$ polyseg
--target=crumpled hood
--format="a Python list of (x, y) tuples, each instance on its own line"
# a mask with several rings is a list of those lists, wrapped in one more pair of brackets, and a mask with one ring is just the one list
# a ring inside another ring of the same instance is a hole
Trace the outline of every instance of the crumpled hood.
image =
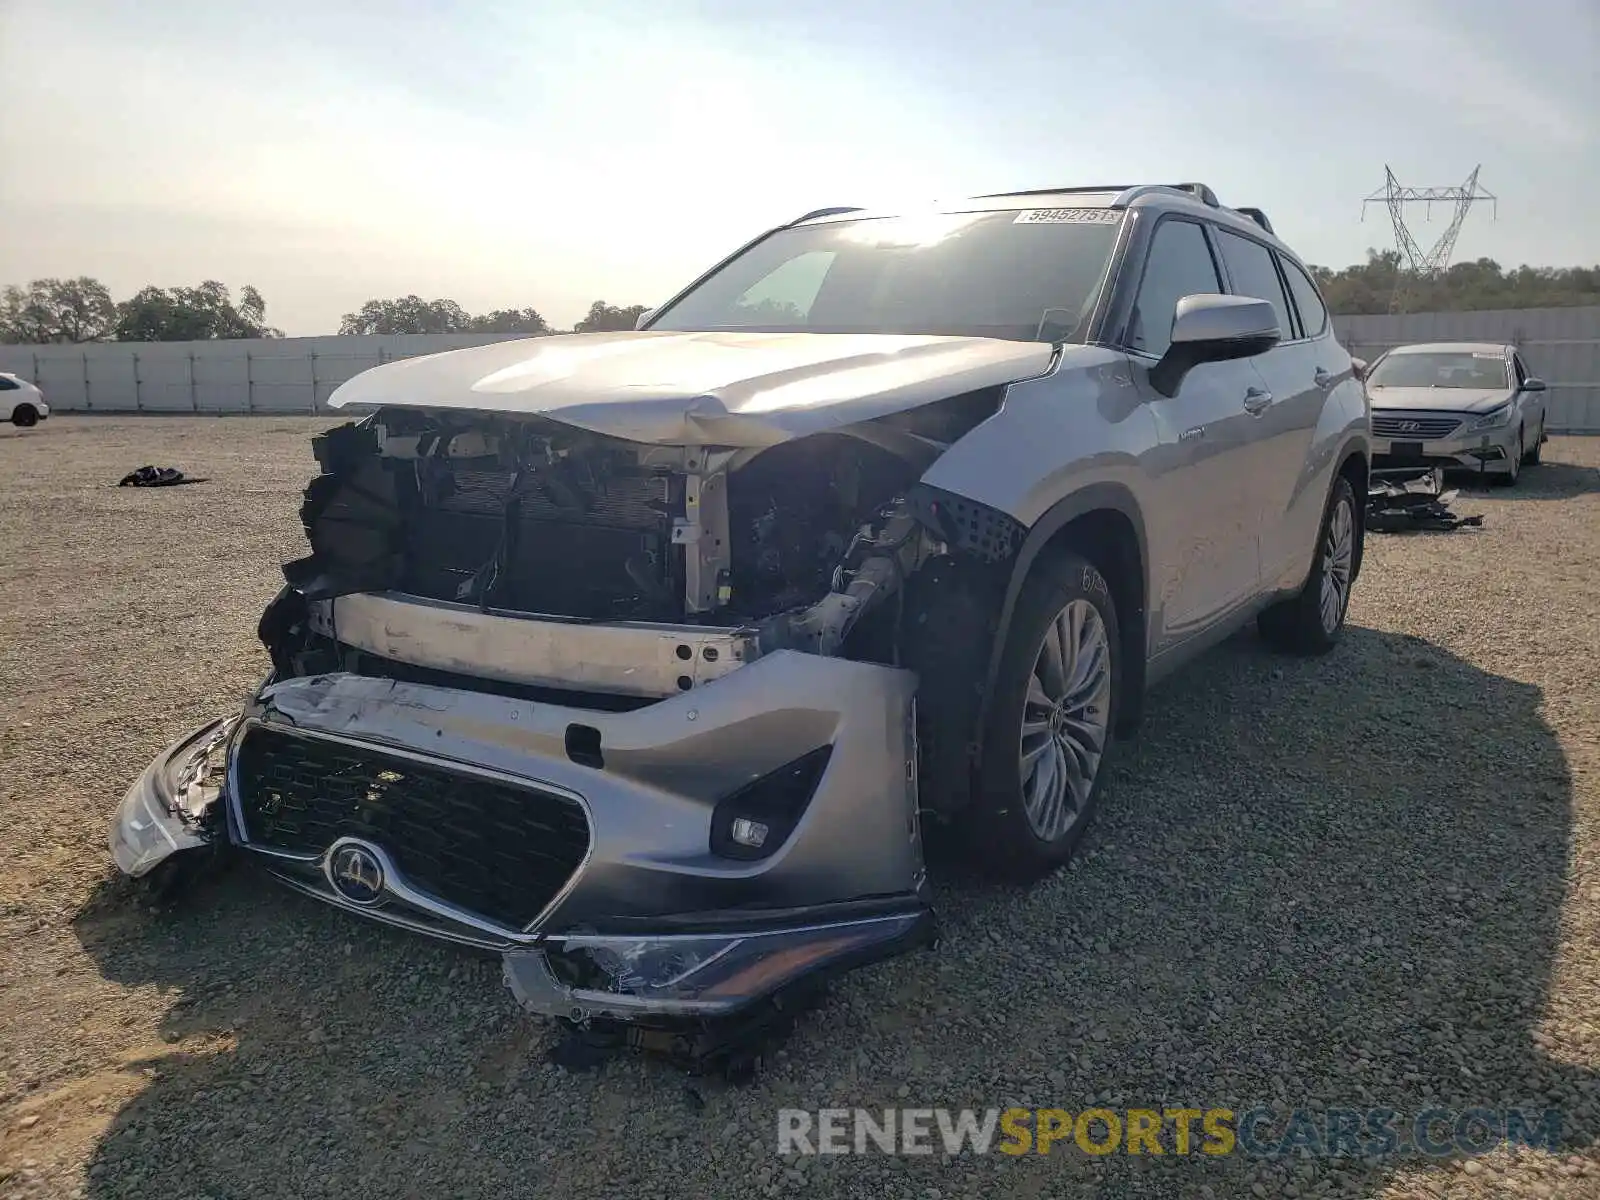
[(1484, 390), (1461, 388), (1405, 387), (1374, 387), (1369, 384), (1368, 393), (1373, 411), (1389, 409), (1411, 411), (1484, 412), (1509, 400), (1513, 393), (1506, 388)]
[(428, 408), (538, 415), (630, 441), (675, 445), (764, 446), (910, 408), (969, 391), (1038, 376), (1048, 368), (1055, 350), (1049, 344), (966, 337), (790, 333), (690, 333), (634, 331), (520, 339), (398, 361), (365, 371), (337, 388), (328, 401), (335, 409), (349, 405)]

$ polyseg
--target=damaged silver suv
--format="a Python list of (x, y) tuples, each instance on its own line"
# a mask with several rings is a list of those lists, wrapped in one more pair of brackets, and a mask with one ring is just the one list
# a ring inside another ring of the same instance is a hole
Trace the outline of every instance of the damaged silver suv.
[(1204, 185), (1146, 185), (996, 194), (914, 213), (816, 211), (752, 240), (629, 331), (509, 341), (382, 365), (345, 383), (330, 403), (365, 414), (320, 436), (301, 515), (309, 545), (259, 623), (273, 669), (244, 711), (200, 730), (153, 761), (123, 800), (110, 837), (121, 870), (140, 876), (181, 850), (231, 847), (300, 891), (380, 921), (502, 953), (511, 989), (534, 1012), (662, 1027), (737, 1015), (827, 974), (901, 951), (933, 936), (920, 829), (929, 820), (956, 826), (985, 864), (1022, 881), (1066, 861), (1095, 808), (1110, 753), (1136, 727), (1146, 686), (1252, 619), (1273, 644), (1315, 654), (1337, 642), (1360, 561), (1370, 438), (1367, 400), (1309, 274), (1257, 210), (1225, 208)]

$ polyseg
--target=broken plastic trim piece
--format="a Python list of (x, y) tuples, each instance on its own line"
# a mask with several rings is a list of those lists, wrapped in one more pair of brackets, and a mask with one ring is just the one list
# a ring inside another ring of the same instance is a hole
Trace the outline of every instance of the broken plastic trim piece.
[(726, 1017), (806, 976), (845, 970), (891, 956), (933, 940), (936, 923), (930, 910), (921, 909), (856, 920), (766, 931), (648, 936), (588, 936), (572, 933), (542, 948), (508, 950), (504, 956), (504, 979), (521, 1005), (530, 1012), (583, 1023), (598, 1018), (636, 1020), (643, 1016)]
[(1370, 532), (1447, 531), (1469, 526), (1482, 526), (1482, 515), (1457, 517), (1448, 508), (1458, 493), (1443, 490), (1444, 474), (1442, 467), (1435, 465), (1373, 469), (1370, 479), (1365, 524)]
[(109, 847), (119, 869), (130, 877), (141, 877), (178, 852), (210, 845), (213, 838), (204, 821), (220, 796), (227, 746), (238, 721), (237, 716), (209, 722), (156, 757), (128, 790), (111, 825)]

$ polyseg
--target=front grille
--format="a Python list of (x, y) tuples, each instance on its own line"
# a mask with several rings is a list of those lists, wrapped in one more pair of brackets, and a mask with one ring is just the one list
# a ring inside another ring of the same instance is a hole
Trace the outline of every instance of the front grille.
[(1438, 440), (1449, 436), (1459, 427), (1464, 418), (1459, 414), (1425, 416), (1405, 414), (1374, 414), (1371, 419), (1373, 435), (1396, 440), (1427, 441)]
[(569, 880), (587, 853), (590, 831), (583, 808), (576, 801), (538, 789), (489, 780), (372, 749), (253, 727), (244, 736), (237, 757), (238, 800), (248, 840), (258, 846), (295, 853), (320, 854), (338, 837), (359, 837), (383, 849), (410, 883), (442, 901), (501, 924), (520, 929), (532, 922)]

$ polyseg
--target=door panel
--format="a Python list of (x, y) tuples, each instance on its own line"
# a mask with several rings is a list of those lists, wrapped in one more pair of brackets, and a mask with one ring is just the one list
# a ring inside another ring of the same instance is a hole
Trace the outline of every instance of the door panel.
[(1170, 524), (1166, 543), (1173, 557), (1166, 565), (1166, 594), (1159, 598), (1163, 620), (1156, 649), (1157, 653), (1204, 634), (1234, 613), (1260, 590), (1260, 566), (1256, 532), (1259, 522), (1257, 494), (1247, 478), (1260, 420), (1244, 408), (1247, 391), (1261, 388), (1261, 378), (1247, 360), (1199, 365), (1189, 373), (1175, 397), (1165, 398), (1149, 388), (1146, 372), (1135, 372), (1171, 466), (1156, 483), (1158, 509)]
[[(1322, 408), (1333, 387), (1348, 373), (1348, 364), (1335, 362), (1339, 348), (1330, 336), (1308, 341), (1302, 335), (1326, 329), (1326, 314), (1309, 280), (1287, 274), (1297, 269), (1265, 244), (1221, 229), (1217, 239), (1232, 293), (1270, 301), (1278, 312), (1283, 341), (1274, 349), (1250, 360), (1274, 399), (1259, 419), (1245, 465), (1252, 482), (1263, 587), (1275, 587), (1291, 561), (1306, 556), (1320, 522), (1322, 498), (1309, 496), (1312, 447)], [(1309, 506), (1316, 509), (1311, 530), (1302, 529)], [(1286, 280), (1301, 287), (1286, 290)], [(1297, 297), (1291, 308), (1289, 290)]]
[(1160, 654), (1208, 632), (1257, 592), (1260, 578), (1256, 531), (1259, 520), (1243, 470), (1257, 420), (1245, 410), (1246, 391), (1261, 384), (1247, 362), (1203, 364), (1189, 373), (1174, 397), (1164, 397), (1149, 385), (1148, 372), (1166, 351), (1178, 301), (1187, 295), (1220, 293), (1223, 283), (1204, 226), (1179, 217), (1165, 217), (1154, 231), (1130, 322), (1129, 343), (1137, 388), (1155, 423), (1160, 437), (1159, 465), (1148, 482), (1154, 496), (1145, 519), (1157, 523), (1151, 543), (1159, 548), (1152, 569), (1153, 653)]

